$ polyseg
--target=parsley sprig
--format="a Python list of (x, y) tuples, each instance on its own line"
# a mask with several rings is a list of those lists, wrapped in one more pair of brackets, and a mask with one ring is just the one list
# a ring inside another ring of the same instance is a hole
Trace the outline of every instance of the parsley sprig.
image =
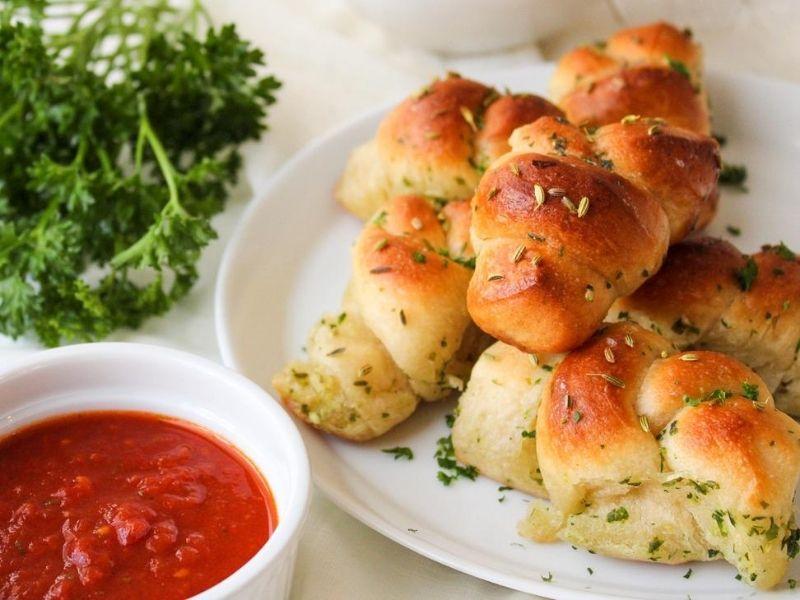
[[(454, 481), (460, 478), (464, 478), (474, 481), (479, 473), (476, 467), (469, 465), (464, 465), (458, 462), (455, 457), (455, 452), (451, 435), (437, 439), (437, 445), (434, 457), (435, 457), (440, 470), (437, 473), (437, 478), (443, 485), (448, 486)], [(446, 423), (449, 428), (453, 426), (455, 419), (454, 415), (448, 414), (445, 418)]]
[(239, 37), (233, 26), (209, 28), (206, 13), (197, 0), (181, 11), (165, 0), (89, 0), (81, 3), (38, 0), (8, 0), (0, 11), (0, 256), (0, 333), (16, 337), (33, 333), (46, 345), (100, 339), (119, 327), (136, 327), (149, 316), (162, 314), (191, 289), (198, 276), (196, 264), (204, 247), (217, 236), (210, 219), (222, 210), (241, 163), (239, 144), (259, 137), (265, 128), (266, 112), (280, 83), (273, 77), (257, 75), (264, 55)]

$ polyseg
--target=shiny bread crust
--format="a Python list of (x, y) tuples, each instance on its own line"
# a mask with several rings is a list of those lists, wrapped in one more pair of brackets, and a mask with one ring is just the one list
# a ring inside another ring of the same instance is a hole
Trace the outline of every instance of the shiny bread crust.
[(674, 125), (706, 135), (710, 133), (709, 109), (702, 77), (702, 49), (693, 40), (690, 30), (680, 30), (669, 23), (658, 22), (620, 31), (603, 41), (591, 46), (580, 47), (565, 55), (559, 62), (551, 83), (551, 95), (565, 112), (570, 121), (581, 125), (598, 126), (614, 122), (628, 115), (665, 119)]
[(476, 270), (469, 287), (467, 304), (475, 323), (492, 336), (527, 352), (564, 352), (581, 344), (595, 331), (616, 299), (631, 293), (658, 270), (669, 245), (707, 222), (714, 212), (718, 195), (717, 182), (720, 166), (718, 143), (709, 138), (651, 120), (635, 119), (602, 127), (590, 134), (557, 118), (544, 117), (515, 131), (511, 138), (512, 150), (495, 161), (481, 179), (472, 201), (472, 242), (477, 253)]
[(508, 150), (508, 137), (516, 127), (531, 122), (544, 115), (561, 116), (562, 111), (543, 98), (529, 94), (501, 94), (489, 86), (452, 74), (435, 81), (399, 104), (382, 121), (374, 138), (353, 151), (335, 191), (335, 198), (347, 209), (363, 219), (369, 218), (392, 197), (404, 194), (417, 194), (446, 200), (466, 198), (471, 195), (484, 168), (495, 158)]
[(288, 408), (300, 419), (318, 429), (352, 441), (365, 441), (378, 437), (408, 418), (421, 400), (439, 400), (463, 388), (483, 341), (467, 314), (465, 298), (471, 271), (472, 249), (468, 242), (469, 212), (468, 201), (453, 201), (440, 210), (423, 197), (411, 195), (395, 197), (363, 228), (352, 250), (353, 275), (339, 314), (326, 315), (312, 328), (306, 347), (307, 359), (292, 362), (273, 377), (273, 384)]
[(609, 320), (633, 320), (660, 333), (682, 348), (705, 348), (731, 354), (759, 373), (774, 394), (778, 407), (789, 414), (800, 415), (800, 366), (797, 361), (800, 344), (800, 263), (792, 251), (782, 245), (766, 246), (749, 258), (728, 242), (708, 236), (685, 241), (672, 247), (660, 271), (633, 294), (618, 300), (609, 313)]

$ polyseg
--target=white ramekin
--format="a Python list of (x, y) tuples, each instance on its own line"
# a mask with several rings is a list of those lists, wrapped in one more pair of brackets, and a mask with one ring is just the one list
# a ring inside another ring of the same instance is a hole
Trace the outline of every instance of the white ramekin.
[(242, 376), (209, 360), (167, 348), (130, 343), (98, 343), (71, 346), (40, 352), (0, 367), (0, 437), (20, 427), (50, 416), (93, 410), (139, 410), (175, 417), (206, 427), (239, 448), (256, 466), (266, 479), (273, 494), (278, 513), (278, 526), (266, 545), (249, 561), (226, 580), (196, 596), (196, 600), (240, 599), (245, 600), (284, 599), (288, 597), (300, 531), (308, 510), (310, 487), (309, 462), (299, 432), (281, 407), (259, 387)]
[(560, 32), (591, 9), (584, 0), (349, 0), (361, 14), (404, 44), (453, 55), (491, 52), (537, 41)]

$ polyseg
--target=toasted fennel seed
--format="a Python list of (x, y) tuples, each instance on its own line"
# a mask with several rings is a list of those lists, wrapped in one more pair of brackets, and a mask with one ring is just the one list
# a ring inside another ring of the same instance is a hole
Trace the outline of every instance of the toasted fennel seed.
[(534, 366), (538, 366), (539, 362), (538, 355), (532, 353), (528, 355), (530, 361)]
[(516, 249), (512, 256), (512, 261), (514, 264), (518, 263), (522, 259), (524, 254), (526, 250), (526, 246), (524, 244), (520, 244)]
[(593, 286), (589, 285), (587, 285), (585, 293), (585, 300), (588, 302), (593, 302), (594, 298), (594, 290)]
[(610, 347), (606, 347), (604, 351), (605, 358), (607, 362), (612, 363), (616, 362), (615, 361), (615, 356), (612, 349)]
[(325, 355), (329, 356), (334, 356), (341, 353), (345, 351), (345, 347), (339, 347), (332, 350)]
[(589, 197), (583, 196), (580, 201), (578, 207), (577, 214), (579, 218), (583, 218), (588, 212), (590, 204)]
[(515, 163), (511, 163), (509, 166), (510, 171), (516, 176), (520, 177), (520, 171), (519, 166)]
[(489, 281), (494, 281), (504, 279), (504, 276), (500, 274), (492, 274), (486, 279)]
[(625, 343), (630, 347), (634, 347), (634, 341), (631, 335), (626, 333), (625, 338)]
[(648, 128), (647, 133), (651, 136), (660, 134), (662, 131), (661, 127), (658, 125), (653, 125)]
[(384, 249), (388, 246), (388, 240), (387, 238), (383, 238), (383, 239), (376, 243), (374, 249), (376, 251), (380, 251)]
[(679, 359), (683, 361), (691, 362), (699, 360), (698, 356), (695, 354), (688, 353), (680, 356)]
[(496, 196), (499, 192), (500, 191), (497, 187), (493, 187), (489, 192), (488, 195), (488, 199), (490, 199), (490, 200)]
[(667, 358), (668, 356), (668, 352), (665, 350), (664, 349), (661, 353), (661, 358)]
[(643, 431), (648, 432), (650, 431), (650, 427), (648, 419), (646, 415), (641, 415), (639, 418), (639, 422), (641, 427)]
[(373, 368), (372, 366), (367, 364), (361, 367), (358, 373), (358, 377), (363, 377), (367, 375), (372, 372)]
[(434, 140), (440, 138), (441, 134), (437, 132), (429, 131), (425, 133), (425, 138), (430, 140)]
[(561, 199), (562, 203), (570, 212), (571, 213), (575, 214), (579, 211), (578, 210), (570, 198), (564, 195)]
[(538, 183), (534, 185), (534, 194), (536, 202), (537, 208), (543, 205), (545, 201), (545, 193), (543, 187)]
[(630, 114), (622, 118), (621, 121), (622, 124), (629, 124), (633, 123), (637, 121), (641, 118), (640, 115)]
[(407, 322), (406, 316), (404, 310), (401, 309), (399, 312), (399, 316), (402, 324), (406, 326)]
[(554, 197), (560, 197), (565, 195), (567, 191), (562, 188), (558, 187), (552, 187), (547, 190), (547, 194)]
[(370, 271), (371, 274), (380, 274), (389, 272), (392, 270), (390, 266), (381, 266), (373, 268)]
[(468, 108), (464, 106), (461, 106), (460, 109), (461, 114), (464, 119), (469, 125), (474, 132), (477, 132), (478, 130), (472, 111)]
[(624, 388), (625, 384), (623, 380), (613, 375), (605, 373), (591, 373), (588, 375), (593, 376), (600, 377), (610, 384), (620, 388)]
[(541, 262), (542, 258), (540, 255), (533, 255), (530, 260), (532, 266), (536, 266)]
[(415, 217), (411, 219), (411, 224), (414, 229), (418, 231), (422, 229), (423, 225), (422, 221), (419, 217)]

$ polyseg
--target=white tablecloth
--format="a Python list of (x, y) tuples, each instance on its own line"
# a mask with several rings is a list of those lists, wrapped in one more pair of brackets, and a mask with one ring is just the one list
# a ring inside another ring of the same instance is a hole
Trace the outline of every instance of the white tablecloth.
[[(604, 36), (620, 26), (663, 18), (691, 26), (705, 46), (708, 65), (800, 80), (800, 3), (790, 0), (734, 0), (641, 2), (634, 0), (596, 0), (591, 25), (559, 34), (535, 47), (517, 49), (514, 54), (446, 61), (390, 39), (351, 10), (343, 0), (208, 0), (209, 9), (217, 22), (234, 21), (242, 34), (266, 51), (270, 68), (285, 83), (270, 117), (271, 128), (261, 144), (248, 148), (244, 177), (228, 210), (215, 221), (221, 237), (206, 251), (201, 264), (202, 278), (191, 296), (166, 317), (152, 320), (139, 332), (118, 334), (114, 339), (163, 344), (219, 359), (213, 327), (213, 289), (221, 252), (248, 199), (262, 189), (275, 169), (310, 139), (377, 104), (405, 94), (450, 67), (476, 75), (488, 69), (521, 68), (527, 63), (554, 57), (574, 43)], [(302, 539), (292, 598), (316, 600), (364, 599), (399, 600), (425, 598), (448, 600), (527, 598), (531, 597), (475, 579), (416, 555), (367, 528), (332, 505), (319, 493), (315, 493), (306, 530)], [(0, 343), (0, 361), (37, 350), (35, 343)]]

